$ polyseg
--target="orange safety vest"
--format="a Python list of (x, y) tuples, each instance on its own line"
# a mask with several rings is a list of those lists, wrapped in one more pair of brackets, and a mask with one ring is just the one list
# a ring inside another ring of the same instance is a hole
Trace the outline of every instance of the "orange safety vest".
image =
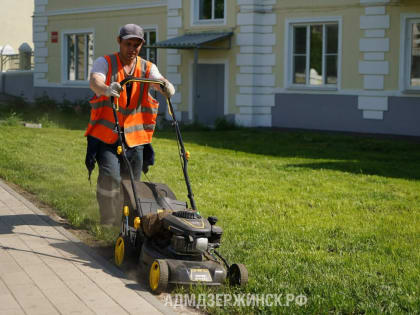
[[(155, 129), (159, 103), (149, 94), (149, 83), (133, 83), (130, 102), (127, 106), (127, 94), (125, 88), (121, 93), (118, 101), (119, 109), (117, 113), (120, 126), (124, 129), (125, 141), (129, 147), (150, 143)], [(115, 122), (110, 97), (103, 96), (97, 97), (96, 94), (90, 101), (92, 107), (91, 110), (90, 120), (86, 131), (85, 136), (91, 136), (109, 144), (113, 144), (117, 141), (118, 137), (115, 126)], [(124, 71), (117, 52), (116, 54), (104, 56), (108, 63), (108, 71), (105, 83), (109, 86), (111, 82), (120, 82), (125, 78)], [(137, 77), (149, 78), (152, 63), (141, 58), (137, 57), (136, 65), (132, 76)]]

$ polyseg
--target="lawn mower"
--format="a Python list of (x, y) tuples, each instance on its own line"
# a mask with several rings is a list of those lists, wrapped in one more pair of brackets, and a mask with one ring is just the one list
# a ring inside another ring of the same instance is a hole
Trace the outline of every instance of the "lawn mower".
[[(245, 266), (239, 263), (230, 265), (217, 250), (221, 244), (222, 228), (216, 225), (218, 219), (212, 215), (205, 219), (197, 210), (188, 174), (188, 165), (189, 153), (185, 150), (180, 130), (170, 98), (166, 98), (168, 109), (175, 131), (182, 168), (190, 205), (185, 201), (178, 200), (173, 192), (167, 185), (158, 183), (135, 181), (131, 167), (126, 155), (126, 148), (123, 138), (123, 134), (118, 121), (118, 99), (111, 97), (111, 101), (118, 135), (117, 153), (121, 156), (128, 169), (129, 180), (122, 180), (121, 190), (123, 195), (121, 231), (115, 245), (114, 257), (116, 265), (120, 266), (130, 257), (137, 257), (139, 270), (148, 276), (150, 289), (153, 293), (158, 294), (168, 289), (169, 285), (187, 285), (192, 284), (221, 285), (227, 282), (232, 285), (244, 286), (248, 280), (248, 272)], [(163, 87), (163, 81), (132, 77), (128, 77), (119, 83), (123, 87), (129, 83), (140, 83), (158, 84)]]

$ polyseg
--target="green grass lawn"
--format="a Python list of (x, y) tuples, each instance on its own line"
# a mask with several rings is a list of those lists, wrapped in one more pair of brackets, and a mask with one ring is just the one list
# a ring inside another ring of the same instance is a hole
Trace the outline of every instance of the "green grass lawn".
[[(191, 155), (189, 167), (191, 181), (198, 208), (203, 215), (216, 215), (224, 230), (223, 245), (220, 251), (231, 262), (243, 262), (250, 272), (249, 285), (242, 289), (225, 287), (215, 288), (193, 288), (192, 293), (234, 293), (304, 295), (309, 299), (305, 306), (299, 306), (292, 302), (289, 306), (207, 307), (208, 312), (219, 313), (419, 313), (420, 306), (420, 143), (412, 141), (328, 133), (275, 131), (254, 129), (235, 129), (237, 130), (185, 131), (182, 136)], [(85, 143), (82, 127), (88, 118), (76, 117), (62, 124), (60, 116), (49, 115), (50, 128), (32, 129), (5, 124), (1, 125), (0, 177), (25, 189), (56, 209), (59, 215), (66, 217), (73, 226), (90, 230), (96, 236), (111, 241), (112, 237), (98, 226), (98, 213), (95, 195), (97, 168), (90, 186), (84, 165)], [(151, 181), (168, 183), (180, 199), (187, 199), (173, 131), (157, 131), (154, 140), (156, 155), (156, 166), (152, 167), (148, 175)], [(10, 112), (3, 111), (1, 119), (10, 120)]]

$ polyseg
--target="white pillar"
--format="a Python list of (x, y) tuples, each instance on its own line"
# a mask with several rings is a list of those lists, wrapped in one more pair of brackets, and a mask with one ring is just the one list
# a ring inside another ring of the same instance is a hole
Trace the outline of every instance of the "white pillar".
[[(180, 112), (178, 107), (182, 100), (182, 96), (179, 90), (182, 83), (182, 79), (180, 74), (179, 69), (181, 65), (181, 55), (178, 49), (166, 49), (167, 55), (167, 77), (174, 85), (176, 93), (172, 98), (172, 102), (177, 120), (181, 120), (182, 116)], [(167, 8), (167, 17), (168, 21), (167, 28), (167, 39), (179, 36), (179, 31), (182, 27), (183, 23), (182, 16), (182, 0), (169, 0)], [(169, 115), (168, 113), (166, 119), (170, 119)]]
[(239, 114), (236, 114), (235, 119), (236, 123), (246, 126), (259, 126), (270, 127), (272, 123), (271, 108), (275, 105), (274, 98), (275, 75), (273, 71), (276, 61), (276, 57), (273, 51), (276, 42), (276, 38), (274, 30), (276, 23), (276, 15), (273, 11), (273, 7), (277, 2), (274, 0), (267, 0), (263, 2), (256, 0), (237, 0), (240, 9), (237, 15), (237, 24), (239, 27), (239, 32), (236, 38), (236, 44), (240, 47), (240, 51), (236, 58), (236, 65), (239, 66), (240, 71), (236, 76), (236, 82), (239, 92), (236, 96), (236, 104), (239, 108)]
[(359, 40), (359, 49), (363, 56), (363, 60), (359, 60), (359, 72), (363, 77), (363, 88), (368, 94), (358, 98), (358, 108), (363, 111), (363, 119), (383, 120), (383, 112), (388, 110), (388, 97), (380, 94), (384, 89), (384, 76), (389, 74), (389, 61), (385, 60), (385, 53), (390, 51), (390, 46), (389, 38), (385, 37), (386, 31), (390, 26), (390, 17), (386, 12), (386, 6), (391, 0), (359, 0), (364, 7), (364, 15), (360, 16), (360, 27), (364, 32), (364, 37)]

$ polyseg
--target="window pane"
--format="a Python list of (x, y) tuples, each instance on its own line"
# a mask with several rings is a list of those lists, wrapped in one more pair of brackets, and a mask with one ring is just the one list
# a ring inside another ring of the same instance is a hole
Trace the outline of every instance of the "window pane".
[(85, 39), (86, 35), (84, 34), (80, 34), (82, 35), (76, 35), (76, 46), (77, 44), (76, 53), (76, 80), (85, 80)]
[(224, 0), (215, 0), (215, 19), (223, 19), (224, 17)]
[(139, 56), (144, 59), (147, 59), (147, 48), (143, 48), (145, 47), (143, 46), (140, 51)]
[(199, 18), (200, 20), (211, 19), (212, 17), (212, 0), (199, 0)]
[(149, 60), (154, 63), (157, 64), (157, 49), (155, 48), (151, 48), (150, 51), (150, 55), (149, 53), (150, 57)]
[(293, 79), (293, 83), (298, 84), (306, 84), (306, 56), (295, 56), (294, 59), (294, 72), (293, 70), (294, 75)]
[(142, 47), (142, 49), (140, 51), (139, 55), (142, 59), (146, 59), (147, 61), (147, 48)]
[(310, 27), (310, 37), (311, 35), (310, 42), (310, 85), (323, 85), (322, 74), (322, 29), (323, 29), (322, 25), (315, 25)]
[(337, 55), (330, 55), (326, 57), (326, 84), (337, 84), (337, 59), (338, 61)]
[(144, 41), (143, 47), (149, 45), (150, 43), (150, 33), (149, 31), (145, 31), (144, 33), (144, 37), (145, 43)]
[(89, 34), (87, 35), (88, 41), (88, 65), (87, 74), (89, 75), (90, 72), (93, 64), (93, 57), (94, 59), (93, 52), (93, 34)]
[(151, 31), (147, 33), (149, 33), (149, 40), (148, 45), (152, 45), (152, 44), (156, 43), (156, 33), (155, 31)]
[(415, 23), (412, 27), (412, 37), (411, 62), (411, 66), (410, 85), (413, 86), (419, 87), (420, 85), (420, 23)]
[(145, 42), (142, 47), (139, 53), (139, 56), (143, 59), (148, 59), (147, 54), (147, 48), (144, 46), (148, 45), (149, 41), (149, 32), (145, 31), (147, 32), (144, 32), (144, 36)]
[[(157, 62), (157, 50), (156, 48), (152, 48), (146, 47), (145, 48), (144, 45), (139, 54), (140, 57), (156, 64)], [(156, 43), (156, 31), (146, 31), (145, 34), (145, 41), (146, 39), (145, 45), (151, 45), (155, 43)]]
[(87, 33), (89, 34), (83, 33), (85, 34), (70, 34), (65, 36), (67, 47), (67, 80), (87, 80), (94, 61), (94, 57), (93, 52), (94, 48), (93, 33)]
[(326, 25), (326, 38), (327, 42), (326, 45), (327, 49), (326, 53), (330, 53), (334, 54), (338, 53), (338, 26), (339, 25), (336, 24), (332, 25)]
[(67, 70), (68, 68), (67, 79), (70, 80), (75, 80), (75, 54), (74, 56), (75, 48), (75, 35), (68, 35), (67, 38), (67, 45), (68, 49), (67, 54), (68, 58), (67, 63)]
[(306, 54), (306, 26), (302, 26), (304, 27), (295, 27), (294, 30), (294, 53), (297, 54)]
[[(155, 48), (149, 48), (149, 61), (153, 62), (153, 63), (157, 64), (157, 49)], [(149, 43), (150, 45), (156, 43), (156, 33), (155, 31), (151, 31), (150, 33), (149, 31)]]

